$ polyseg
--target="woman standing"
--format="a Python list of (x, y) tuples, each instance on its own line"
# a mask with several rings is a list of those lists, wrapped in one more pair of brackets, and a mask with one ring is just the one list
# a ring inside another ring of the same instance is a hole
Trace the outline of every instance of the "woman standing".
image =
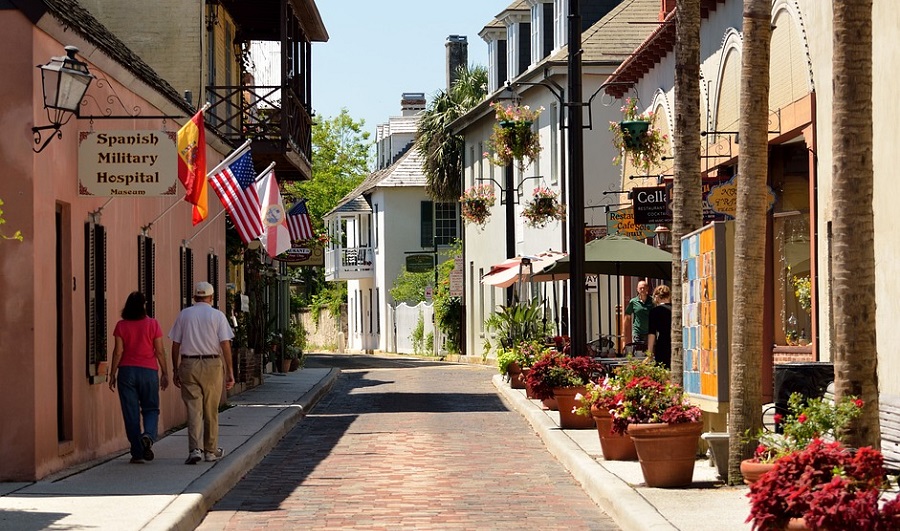
[(652, 354), (654, 360), (663, 364), (670, 369), (671, 361), (671, 289), (665, 285), (660, 285), (655, 288), (653, 295), (655, 305), (649, 313), (648, 355)]
[[(154, 459), (152, 446), (157, 437), (159, 413), (159, 389), (165, 390), (168, 386), (167, 368), (161, 328), (157, 320), (147, 316), (145, 296), (137, 291), (130, 294), (121, 313), (122, 320), (117, 323), (114, 332), (115, 345), (109, 375), (109, 387), (111, 391), (118, 390), (127, 437), (131, 445), (131, 463), (143, 463)], [(143, 431), (140, 425), (143, 417)], [(161, 378), (158, 373), (161, 367)]]

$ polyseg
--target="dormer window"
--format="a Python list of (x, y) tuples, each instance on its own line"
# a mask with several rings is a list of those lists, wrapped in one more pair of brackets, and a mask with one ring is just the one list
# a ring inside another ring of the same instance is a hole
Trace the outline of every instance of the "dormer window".
[(503, 86), (508, 78), (507, 75), (507, 52), (506, 29), (496, 18), (492, 23), (484, 28), (479, 35), (488, 45), (488, 93), (493, 93)]
[(555, 37), (554, 49), (559, 49), (567, 44), (568, 35), (567, 31), (568, 27), (568, 16), (569, 4), (568, 0), (554, 0), (554, 7), (555, 29), (554, 35)]
[(507, 42), (508, 78), (513, 79), (522, 73), (526, 71), (531, 63), (531, 55), (530, 51), (531, 47), (530, 22), (523, 22), (522, 17), (516, 16), (510, 16), (507, 25)]
[(554, 4), (553, 0), (528, 0), (531, 7), (531, 21), (530, 25), (531, 35), (531, 65), (537, 64), (551, 53), (555, 44), (554, 39), (554, 27), (555, 23), (554, 14)]

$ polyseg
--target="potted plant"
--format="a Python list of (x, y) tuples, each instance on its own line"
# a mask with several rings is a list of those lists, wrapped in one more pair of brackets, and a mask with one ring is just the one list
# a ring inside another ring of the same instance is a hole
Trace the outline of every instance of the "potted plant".
[(629, 358), (626, 363), (615, 368), (611, 375), (598, 382), (587, 384), (581, 407), (577, 411), (580, 415), (592, 417), (597, 427), (604, 459), (609, 460), (637, 460), (637, 454), (631, 437), (625, 432), (613, 432), (612, 427), (612, 412), (616, 407), (621, 393), (625, 387), (626, 383), (639, 376), (646, 376), (661, 383), (669, 381), (669, 371), (661, 364), (655, 363), (648, 359)]
[(843, 447), (840, 442), (826, 442), (816, 437), (802, 450), (785, 455), (777, 460), (773, 469), (750, 486), (751, 511), (747, 521), (753, 523), (753, 529), (808, 529), (841, 530), (851, 529), (884, 530), (900, 529), (900, 497), (882, 501), (882, 492), (890, 486), (886, 481), (882, 453), (869, 447), (852, 450)]
[(527, 219), (527, 224), (532, 227), (540, 228), (555, 220), (560, 220), (565, 218), (565, 206), (558, 202), (558, 192), (549, 188), (538, 186), (533, 191), (531, 199), (525, 204), (521, 215)]
[(687, 401), (680, 386), (670, 381), (663, 383), (649, 376), (641, 375), (630, 379), (616, 396), (616, 406), (611, 411), (613, 418), (613, 431), (619, 433), (626, 432), (633, 438), (646, 484), (652, 487), (676, 487), (689, 485), (692, 480), (694, 464), (702, 429), (701, 410)]
[(494, 164), (505, 166), (515, 163), (522, 172), (536, 158), (541, 149), (538, 132), (533, 130), (532, 125), (542, 111), (543, 107), (533, 110), (529, 106), (505, 105), (498, 102), (493, 105), (497, 122), (493, 127), (493, 131), (488, 144), (491, 151), (485, 154)]
[(774, 464), (779, 458), (804, 450), (815, 438), (826, 438), (834, 440), (839, 432), (848, 426), (851, 421), (859, 415), (864, 404), (862, 400), (855, 397), (845, 397), (836, 404), (822, 398), (805, 399), (800, 393), (793, 393), (788, 400), (788, 412), (784, 415), (776, 413), (774, 419), (776, 424), (782, 428), (782, 434), (763, 429), (751, 439), (758, 442), (753, 458), (741, 461), (741, 470), (745, 483), (752, 484), (764, 474), (774, 468)]
[(512, 348), (504, 349), (500, 349), (497, 355), (498, 368), (501, 374), (508, 377), (512, 388), (517, 389), (525, 389), (526, 385), (523, 375), (529, 371), (535, 360), (541, 358), (548, 350), (540, 341), (534, 340), (522, 341)]
[(526, 381), (532, 388), (535, 397), (542, 400), (553, 397), (557, 400), (560, 417), (560, 428), (569, 429), (591, 428), (595, 426), (592, 419), (578, 415), (576, 411), (581, 405), (580, 401), (576, 401), (576, 396), (584, 396), (585, 387), (589, 382), (594, 381), (603, 374), (603, 366), (592, 358), (585, 356), (572, 357), (556, 352), (550, 351), (542, 358), (536, 361), (526, 377)]
[(653, 112), (637, 113), (637, 106), (638, 100), (634, 98), (627, 98), (621, 109), (624, 118), (619, 122), (610, 122), (609, 130), (613, 133), (613, 143), (620, 154), (613, 159), (613, 164), (618, 165), (624, 160), (628, 160), (639, 170), (647, 174), (660, 162), (665, 150), (668, 139), (654, 124), (654, 116)]
[(493, 186), (489, 184), (479, 184), (466, 189), (464, 193), (460, 198), (461, 210), (461, 217), (465, 222), (483, 226), (490, 215), (490, 209), (495, 203), (495, 197)]

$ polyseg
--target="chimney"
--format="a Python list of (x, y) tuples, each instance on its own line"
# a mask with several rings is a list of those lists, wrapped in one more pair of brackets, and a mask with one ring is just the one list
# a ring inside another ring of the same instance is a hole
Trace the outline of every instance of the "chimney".
[(425, 93), (403, 93), (401, 101), (401, 116), (412, 116), (417, 114), (420, 112), (425, 110), (426, 104)]
[(659, 14), (659, 21), (663, 21), (670, 12), (675, 9), (676, 5), (676, 0), (661, 0), (661, 10)]
[(458, 77), (458, 71), (460, 67), (467, 67), (467, 37), (460, 35), (449, 35), (445, 45), (446, 49), (447, 83), (447, 89), (448, 93)]

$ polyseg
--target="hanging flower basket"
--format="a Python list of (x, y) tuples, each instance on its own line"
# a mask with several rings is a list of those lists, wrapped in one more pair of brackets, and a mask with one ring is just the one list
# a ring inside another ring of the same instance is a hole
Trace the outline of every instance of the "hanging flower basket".
[(500, 103), (494, 103), (494, 107), (497, 124), (494, 125), (492, 134), (489, 140), (489, 147), (490, 151), (484, 154), (496, 165), (506, 166), (514, 163), (522, 170), (532, 163), (541, 149), (538, 132), (533, 130), (532, 125), (544, 108), (533, 110), (528, 106), (517, 106), (511, 105), (505, 106)]
[(637, 99), (627, 98), (622, 108), (623, 120), (619, 122), (610, 122), (609, 130), (613, 133), (613, 144), (618, 149), (620, 154), (613, 159), (613, 165), (619, 165), (624, 160), (629, 160), (631, 164), (644, 173), (649, 174), (652, 169), (658, 166), (667, 147), (668, 137), (662, 134), (660, 130), (653, 125), (654, 117), (653, 112), (637, 113)]
[(495, 197), (492, 184), (482, 184), (469, 187), (460, 198), (461, 208), (461, 216), (465, 222), (483, 226), (490, 215), (490, 209), (495, 203)]
[(546, 187), (536, 187), (533, 192), (532, 199), (526, 203), (521, 215), (527, 219), (527, 224), (532, 227), (540, 228), (555, 220), (560, 220), (565, 218), (565, 206), (559, 203), (557, 192)]

